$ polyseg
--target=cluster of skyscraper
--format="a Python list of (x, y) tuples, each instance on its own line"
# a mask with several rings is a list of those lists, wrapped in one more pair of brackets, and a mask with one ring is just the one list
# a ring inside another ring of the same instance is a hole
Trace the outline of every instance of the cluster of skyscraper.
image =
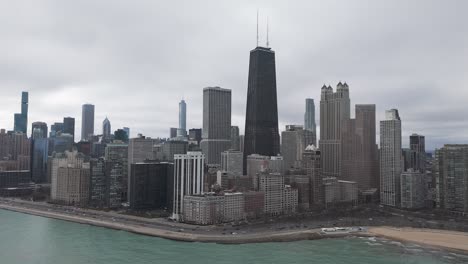
[(317, 138), (314, 99), (305, 98), (304, 125), (291, 124), (286, 127), (279, 137), (275, 53), (271, 48), (258, 46), (250, 52), (245, 128), (245, 134), (240, 136), (239, 127), (231, 124), (232, 91), (221, 87), (208, 87), (203, 89), (203, 128), (187, 129), (187, 105), (184, 99), (179, 104), (179, 123), (177, 128), (170, 128), (169, 138), (152, 138), (141, 135), (130, 139), (129, 128), (118, 129), (112, 135), (111, 124), (107, 116), (102, 124), (102, 134), (95, 135), (94, 123), (95, 105), (84, 104), (82, 108), (81, 140), (75, 144), (75, 118), (68, 117), (51, 125), (49, 133), (47, 124), (43, 122), (32, 122), (31, 138), (27, 138), (28, 92), (23, 92), (21, 100), (21, 113), (14, 115), (14, 131), (0, 130), (0, 189), (2, 195), (22, 195), (37, 190), (31, 183), (50, 185), (50, 198), (52, 202), (100, 208), (118, 208), (126, 206), (135, 211), (161, 209), (177, 220), (197, 224), (209, 224), (238, 221), (265, 215), (272, 216), (339, 206), (355, 206), (359, 204), (379, 202), (388, 206), (416, 209), (434, 206), (452, 211), (468, 213), (468, 145), (447, 145), (436, 151), (434, 160), (426, 154), (424, 136), (414, 134), (410, 136), (410, 149), (402, 149), (402, 122), (397, 109), (386, 110), (386, 118), (380, 122), (380, 149), (376, 142), (376, 106), (372, 104), (355, 104), (355, 118), (351, 118), (350, 88), (347, 83), (338, 82), (335, 90), (325, 85), (321, 88), (320, 109), (320, 137)]

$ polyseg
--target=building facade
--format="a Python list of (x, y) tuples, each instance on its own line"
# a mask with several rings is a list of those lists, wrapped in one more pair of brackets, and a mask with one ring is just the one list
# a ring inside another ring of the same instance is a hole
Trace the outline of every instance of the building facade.
[(450, 211), (462, 213), (468, 213), (468, 144), (448, 144), (441, 148), (436, 150), (434, 165), (434, 174), (436, 185), (436, 201), (437, 207)]
[(177, 130), (177, 137), (184, 138), (187, 136), (186, 123), (186, 102), (183, 100), (181, 100), (179, 104), (179, 126)]
[(186, 154), (176, 154), (174, 158), (174, 180), (173, 203), (173, 213), (172, 218), (176, 220), (182, 220), (184, 211), (183, 203), (185, 195), (201, 194), (204, 190), (204, 174), (205, 156), (200, 152), (189, 152)]
[(254, 190), (259, 190), (259, 179), (258, 174), (262, 172), (270, 172), (284, 174), (284, 159), (280, 156), (276, 156), (272, 157), (259, 155), (258, 154), (254, 154), (247, 157), (247, 174), (253, 181)]
[(140, 162), (131, 164), (131, 172), (129, 182), (129, 204), (132, 209), (159, 209), (170, 208), (172, 199), (174, 164), (167, 162)]
[(218, 224), (224, 222), (224, 207), (225, 197), (208, 193), (206, 194), (198, 194), (188, 195), (184, 196), (183, 201), (183, 221), (187, 223), (195, 224), (200, 225), (207, 225)]
[(32, 123), (31, 138), (35, 139), (36, 138), (47, 138), (48, 136), (48, 127), (46, 123), (44, 122), (34, 122)]
[(310, 188), (309, 186), (310, 191), (309, 206), (311, 207), (316, 206), (320, 206), (324, 204), (324, 196), (322, 175), (321, 164), (321, 154), (320, 150), (313, 145), (309, 145), (305, 150), (303, 157), (303, 167), (305, 168), (307, 177), (309, 178)]
[(121, 163), (122, 167), (121, 184), (122, 185), (121, 189), (120, 198), (121, 202), (126, 202), (128, 199), (128, 177), (129, 179), (128, 172), (128, 144), (122, 143), (111, 143), (106, 145), (104, 156), (105, 160), (109, 162)]
[(342, 159), (341, 180), (353, 181), (358, 183), (358, 188), (363, 191), (371, 189), (379, 189), (379, 160), (378, 147), (376, 143), (376, 109), (374, 104), (362, 105), (364, 104), (357, 104), (355, 110), (355, 119), (344, 120), (342, 127)]
[(288, 168), (300, 166), (300, 161), (301, 163), (303, 157), (303, 153), (306, 147), (313, 142), (306, 142), (306, 136), (305, 131), (302, 126), (294, 125), (287, 125), (284, 132), (282, 132), (281, 137), (282, 142), (281, 147), (281, 155), (283, 156), (285, 169), (290, 169)]
[(311, 144), (316, 145), (316, 135), (317, 137), (316, 129), (315, 110), (315, 106), (314, 99), (310, 98), (306, 98), (305, 100), (306, 106), (306, 110), (304, 116), (304, 129), (313, 133), (313, 142), (308, 142), (308, 144)]
[(63, 133), (69, 134), (72, 135), (73, 139), (73, 143), (75, 140), (75, 118), (71, 117), (64, 117), (63, 122)]
[(278, 126), (278, 118), (276, 76), (275, 53), (271, 48), (257, 47), (250, 53), (247, 99), (244, 146), (244, 169), (246, 169), (247, 157), (252, 154), (256, 154), (268, 156), (277, 156), (280, 152), (280, 140)]
[(188, 150), (188, 143), (187, 141), (175, 140), (171, 140), (164, 142), (161, 147), (161, 160), (164, 161), (173, 162), (175, 153), (176, 154), (186, 154)]
[(95, 110), (95, 106), (91, 104), (84, 104), (82, 107), (82, 117), (81, 136), (81, 140), (90, 140), (94, 134), (94, 124)]
[(90, 167), (89, 160), (82, 154), (75, 151), (71, 152), (67, 151), (64, 153), (58, 153), (53, 156), (51, 162), (51, 200), (55, 202), (70, 205), (74, 205), (87, 206), (89, 199)]
[(144, 137), (145, 136), (138, 136), (140, 137), (130, 139), (129, 141), (128, 148), (128, 156), (127, 154), (128, 162), (128, 171), (127, 175), (130, 175), (131, 164), (145, 161), (146, 160), (152, 160), (153, 158), (153, 147), (154, 143), (153, 139)]
[(426, 162), (425, 141), (425, 137), (422, 135), (417, 134), (413, 134), (411, 135), (410, 136), (410, 148), (411, 152), (410, 161), (410, 166), (413, 170), (418, 171), (424, 173), (426, 170)]
[(224, 171), (229, 172), (233, 175), (241, 176), (243, 173), (243, 153), (239, 151), (232, 150), (228, 150), (221, 153), (221, 170)]
[(342, 126), (343, 122), (350, 119), (350, 105), (349, 88), (347, 84), (339, 82), (337, 86), (336, 92), (334, 92), (331, 86), (323, 86), (321, 90), (320, 113), (320, 140), (319, 144), (321, 152), (322, 170), (324, 177), (341, 177), (342, 154), (341, 143)]
[(401, 208), (412, 209), (420, 209), (425, 207), (425, 204), (427, 192), (425, 174), (418, 171), (413, 171), (411, 168), (410, 170), (402, 173), (400, 181), (401, 197)]
[(189, 129), (189, 140), (192, 141), (196, 141), (198, 146), (200, 143), (202, 139), (202, 130), (201, 128), (195, 129), (197, 128), (191, 128), (193, 129)]
[(386, 120), (380, 121), (380, 196), (381, 204), (390, 206), (399, 207), (401, 198), (400, 187), (400, 178), (402, 171), (402, 164), (401, 121), (398, 111), (399, 110), (393, 109), (386, 111)]
[(106, 117), (103, 122), (102, 125), (102, 131), (103, 139), (106, 140), (110, 140), (111, 138), (111, 124), (108, 118)]
[(14, 132), (20, 133), (27, 134), (28, 120), (28, 103), (29, 99), (28, 92), (23, 91), (22, 93), (21, 102), (21, 112), (19, 113), (14, 114)]
[(207, 164), (221, 164), (221, 152), (222, 152), (231, 148), (231, 90), (218, 87), (208, 87), (203, 89), (203, 121), (202, 140), (200, 144), (203, 154), (205, 155)]
[(240, 136), (239, 127), (237, 126), (231, 126), (231, 145), (230, 149), (235, 150), (240, 150)]

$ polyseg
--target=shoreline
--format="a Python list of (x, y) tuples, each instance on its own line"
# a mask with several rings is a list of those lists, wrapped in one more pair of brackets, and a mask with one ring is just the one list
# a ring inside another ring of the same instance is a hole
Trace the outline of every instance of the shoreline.
[(380, 227), (369, 227), (368, 233), (376, 237), (384, 238), (404, 243), (412, 243), (424, 246), (425, 247), (442, 249), (456, 253), (468, 255), (468, 233), (464, 232), (453, 231), (433, 229), (425, 229), (406, 227), (401, 228), (386, 226), (382, 226)]
[(384, 238), (405, 243), (412, 243), (421, 245), (425, 247), (442, 249), (456, 253), (464, 254), (468, 254), (468, 232), (463, 232), (432, 229), (422, 229), (407, 227), (399, 228), (388, 226), (369, 227), (367, 232), (328, 233), (324, 233), (319, 229), (312, 229), (292, 231), (273, 231), (244, 234), (229, 235), (201, 234), (190, 232), (180, 232), (168, 230), (164, 228), (148, 227), (143, 224), (135, 224), (123, 223), (116, 221), (100, 220), (85, 216), (77, 216), (64, 213), (51, 212), (39, 209), (33, 209), (18, 205), (9, 205), (0, 203), (0, 209), (60, 220), (71, 222), (124, 231), (137, 234), (162, 238), (176, 241), (187, 242), (220, 243), (218, 244), (241, 244), (254, 243), (277, 242), (289, 242), (305, 240), (314, 240), (332, 238), (342, 238), (354, 236), (361, 237), (377, 237)]
[(254, 243), (277, 242), (290, 242), (304, 240), (313, 240), (331, 238), (342, 238), (356, 235), (364, 237), (369, 236), (367, 233), (345, 233), (323, 234), (320, 230), (314, 229), (297, 231), (279, 232), (264, 232), (252, 234), (224, 235), (211, 235), (197, 234), (185, 232), (177, 232), (151, 227), (147, 227), (140, 225), (124, 224), (117, 222), (112, 222), (99, 220), (86, 217), (68, 215), (63, 213), (58, 213), (15, 206), (0, 204), (0, 209), (60, 220), (71, 222), (124, 231), (142, 235), (152, 236), (176, 241), (187, 242), (220, 243), (218, 244), (241, 244)]

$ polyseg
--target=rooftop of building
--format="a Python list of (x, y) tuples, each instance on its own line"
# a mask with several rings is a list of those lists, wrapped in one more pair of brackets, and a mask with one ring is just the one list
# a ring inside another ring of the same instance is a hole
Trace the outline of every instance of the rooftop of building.
[(274, 51), (270, 48), (272, 47), (269, 47), (257, 46), (255, 49), (251, 50), (251, 53), (257, 51), (261, 51), (265, 52), (274, 53)]
[(222, 88), (218, 86), (213, 86), (215, 87), (207, 87), (202, 90), (204, 91), (213, 90), (227, 92), (231, 92), (231, 90), (230, 89)]

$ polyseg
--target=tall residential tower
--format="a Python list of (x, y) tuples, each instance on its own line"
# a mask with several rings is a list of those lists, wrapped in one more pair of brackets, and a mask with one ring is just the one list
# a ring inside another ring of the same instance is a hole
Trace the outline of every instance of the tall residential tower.
[(386, 110), (386, 120), (380, 121), (380, 196), (381, 204), (398, 207), (400, 207), (401, 192), (400, 179), (402, 171), (402, 147), (401, 120), (397, 109)]

